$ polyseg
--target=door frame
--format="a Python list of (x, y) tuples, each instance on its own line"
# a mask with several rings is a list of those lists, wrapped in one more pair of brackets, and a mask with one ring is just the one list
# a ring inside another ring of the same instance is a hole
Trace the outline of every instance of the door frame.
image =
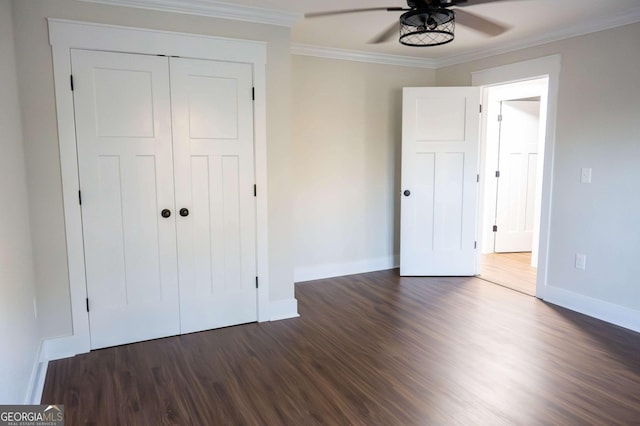
[(242, 40), (209, 36), (48, 18), (49, 38), (52, 51), (58, 132), (69, 277), (73, 334), (60, 343), (66, 347), (60, 351), (70, 356), (90, 351), (90, 330), (86, 303), (87, 295), (81, 213), (79, 202), (79, 180), (73, 97), (70, 86), (71, 66), (71, 49), (97, 50), (154, 55), (177, 56), (188, 58), (246, 63), (252, 65), (255, 92), (254, 111), (254, 161), (256, 185), (260, 188), (256, 197), (256, 229), (257, 273), (260, 278), (257, 300), (258, 322), (269, 321), (269, 303), (267, 211), (266, 77), (266, 42)]
[[(494, 253), (495, 233), (489, 238), (489, 230), (495, 224), (498, 191), (497, 185), (490, 184), (491, 174), (498, 169), (498, 151), (499, 122), (493, 119), (499, 112), (495, 110), (502, 101), (515, 100), (519, 97), (540, 97), (538, 151), (539, 155), (536, 170), (535, 218), (532, 247), (532, 266), (536, 267), (538, 247), (541, 192), (541, 182), (543, 173), (546, 123), (547, 118), (548, 78), (544, 78), (491, 86), (487, 87), (485, 91), (487, 97), (484, 102), (484, 107), (488, 117), (483, 121), (484, 129), (480, 152), (481, 156), (480, 173), (488, 177), (481, 182), (480, 190), (483, 195), (483, 202), (490, 202), (479, 211), (481, 227), (479, 229), (480, 246), (483, 254)], [(491, 243), (489, 248), (489, 239)]]
[[(558, 107), (558, 94), (561, 65), (561, 55), (558, 54), (483, 70), (471, 73), (473, 86), (481, 86), (483, 93), (483, 104), (485, 104), (487, 87), (548, 77), (548, 95), (547, 114), (541, 196), (538, 260), (536, 287), (536, 298), (545, 299), (545, 291), (547, 285), (551, 211), (552, 203), (553, 171), (555, 148), (556, 119)], [(487, 114), (483, 114), (481, 121), (481, 143), (485, 143)], [(481, 250), (478, 250), (478, 263), (480, 260)], [(481, 204), (483, 199), (483, 193), (479, 198)]]

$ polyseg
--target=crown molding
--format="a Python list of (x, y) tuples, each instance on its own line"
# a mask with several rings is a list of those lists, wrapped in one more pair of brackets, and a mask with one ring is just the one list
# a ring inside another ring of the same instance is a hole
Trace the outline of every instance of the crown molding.
[(383, 54), (361, 51), (311, 45), (292, 43), (291, 48), (291, 53), (295, 55), (319, 57), (324, 58), (373, 63), (388, 65), (402, 66), (418, 68), (437, 69), (437, 61), (432, 59), (397, 55)]
[[(395, 55), (295, 43), (291, 44), (291, 53), (297, 55), (363, 62), (431, 69), (436, 69), (545, 44), (600, 31), (640, 22), (640, 6), (620, 14), (606, 17), (598, 20), (573, 26), (554, 32), (492, 47), (442, 58), (429, 58)], [(233, 4), (212, 0), (77, 0), (85, 2), (145, 9), (167, 12), (180, 13), (288, 27), (293, 27), (298, 20), (302, 18), (302, 14), (298, 13)]]
[(373, 53), (369, 52), (301, 44), (292, 44), (291, 52), (296, 55), (313, 56), (326, 58), (365, 62), (433, 69), (437, 69), (498, 55), (545, 44), (640, 22), (640, 7), (635, 7), (625, 13), (608, 17), (601, 20), (568, 27), (562, 30), (535, 37), (504, 44), (491, 48), (475, 50), (471, 52), (443, 58), (424, 58)]
[(79, 0), (79, 1), (109, 5), (130, 7), (157, 11), (179, 13), (242, 21), (264, 24), (286, 27), (292, 27), (298, 20), (302, 18), (302, 14), (299, 13), (255, 7), (233, 4), (212, 0)]
[(510, 43), (506, 43), (493, 48), (477, 50), (473, 52), (444, 58), (437, 60), (437, 68), (455, 65), (497, 55), (537, 46), (606, 30), (640, 22), (640, 7), (635, 7), (619, 15), (614, 15), (600, 20), (596, 22), (590, 22), (572, 26), (559, 31), (554, 32), (539, 36), (528, 38)]

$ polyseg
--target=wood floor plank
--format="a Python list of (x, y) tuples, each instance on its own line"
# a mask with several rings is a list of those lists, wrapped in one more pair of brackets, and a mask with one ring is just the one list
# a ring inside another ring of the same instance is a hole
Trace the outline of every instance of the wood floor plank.
[(435, 425), (640, 424), (640, 335), (474, 278), (405, 278), (393, 270), (296, 284), (300, 318), (239, 326), (99, 350), (49, 364), (42, 402), (65, 404), (66, 424), (133, 425)]
[(481, 256), (480, 269), (480, 278), (532, 296), (536, 296), (536, 282), (537, 272), (536, 268), (531, 267), (531, 252), (519, 252), (517, 253), (496, 253), (484, 254)]

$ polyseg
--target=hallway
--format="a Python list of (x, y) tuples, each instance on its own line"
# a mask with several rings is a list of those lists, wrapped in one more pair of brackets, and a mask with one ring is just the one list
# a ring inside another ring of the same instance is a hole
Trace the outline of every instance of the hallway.
[(536, 296), (536, 268), (531, 267), (531, 252), (523, 252), (521, 253), (494, 253), (482, 255), (481, 271), (480, 278), (485, 280), (520, 292), (532, 296)]

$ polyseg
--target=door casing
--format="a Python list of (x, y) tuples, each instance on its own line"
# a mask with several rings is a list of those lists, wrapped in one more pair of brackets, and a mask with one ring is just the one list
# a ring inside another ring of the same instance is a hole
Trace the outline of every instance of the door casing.
[(50, 350), (60, 356), (70, 356), (90, 351), (90, 334), (86, 303), (87, 296), (84, 263), (81, 212), (78, 200), (79, 180), (78, 176), (73, 98), (70, 85), (71, 67), (71, 48), (170, 56), (247, 63), (252, 65), (255, 91), (254, 111), (255, 177), (258, 188), (256, 199), (256, 216), (257, 268), (260, 284), (258, 291), (258, 321), (270, 320), (269, 300), (267, 218), (267, 157), (266, 134), (266, 42), (251, 41), (91, 23), (48, 18), (50, 43), (52, 50), (62, 184), (70, 289), (73, 335), (58, 341), (60, 348), (51, 346)]
[[(483, 87), (483, 105), (487, 104), (487, 92), (488, 87), (548, 77), (548, 92), (545, 134), (545, 145), (543, 159), (540, 212), (538, 258), (536, 289), (536, 298), (545, 299), (548, 275), (548, 264), (550, 233), (550, 224), (555, 144), (556, 118), (558, 107), (558, 94), (561, 65), (561, 55), (552, 55), (544, 57), (483, 70), (472, 73), (472, 85)], [(481, 144), (486, 136), (486, 122), (487, 118), (484, 114), (481, 123)], [(481, 204), (479, 209), (483, 208), (482, 202), (483, 198), (482, 193), (479, 198)], [(481, 250), (476, 261), (480, 262)], [(483, 232), (480, 222), (479, 229)], [(479, 235), (481, 242), (483, 235)]]

